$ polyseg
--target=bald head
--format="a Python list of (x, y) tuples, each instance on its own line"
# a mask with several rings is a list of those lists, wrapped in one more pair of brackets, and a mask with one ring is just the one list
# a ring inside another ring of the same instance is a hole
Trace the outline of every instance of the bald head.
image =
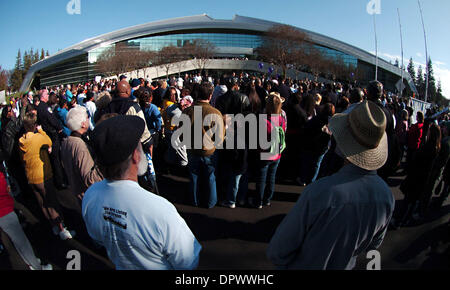
[(48, 102), (49, 94), (48, 90), (47, 89), (43, 89), (39, 91), (39, 96), (41, 101), (46, 103)]
[(381, 82), (377, 81), (371, 81), (367, 89), (367, 99), (371, 101), (376, 101), (381, 98), (381, 97), (383, 94), (383, 86)]

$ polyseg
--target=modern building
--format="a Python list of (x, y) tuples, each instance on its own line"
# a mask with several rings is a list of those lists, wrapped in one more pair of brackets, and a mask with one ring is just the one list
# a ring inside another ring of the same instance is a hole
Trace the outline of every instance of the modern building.
[[(33, 65), (29, 70), (21, 87), (21, 91), (25, 91), (31, 88), (35, 88), (81, 82), (94, 79), (97, 74), (96, 67), (97, 58), (107, 49), (126, 46), (132, 48), (143, 50), (159, 50), (165, 46), (171, 45), (182, 47), (187, 42), (197, 39), (203, 39), (212, 43), (216, 48), (216, 57), (231, 58), (249, 57), (251, 60), (255, 53), (255, 49), (261, 45), (263, 36), (270, 28), (280, 23), (236, 15), (232, 20), (213, 19), (206, 14), (202, 15), (185, 17), (153, 22), (126, 28), (85, 40), (44, 59)], [(297, 28), (306, 34), (309, 40), (327, 56), (343, 59), (345, 63), (351, 64), (360, 71), (359, 81), (363, 83), (374, 79), (376, 58), (373, 54), (335, 39), (303, 29)], [(401, 78), (402, 74), (401, 69), (382, 59), (378, 59), (378, 80), (382, 82), (388, 90), (395, 91), (395, 86)], [(412, 92), (417, 92), (412, 80), (407, 72), (403, 70), (404, 83)], [(237, 65), (236, 70), (243, 66)]]

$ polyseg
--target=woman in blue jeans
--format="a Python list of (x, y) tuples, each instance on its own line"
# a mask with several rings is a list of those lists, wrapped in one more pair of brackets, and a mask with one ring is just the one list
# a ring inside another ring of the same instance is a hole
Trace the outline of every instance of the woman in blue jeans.
[[(261, 156), (258, 165), (256, 175), (256, 196), (254, 206), (259, 209), (263, 206), (270, 206), (274, 191), (277, 168), (280, 162), (282, 149), (280, 145), (283, 144), (275, 144), (277, 148), (275, 152), (271, 149), (267, 152), (261, 152)], [(262, 125), (267, 127), (267, 136), (275, 136), (280, 134), (284, 135), (286, 131), (286, 120), (283, 116), (281, 107), (284, 100), (278, 93), (274, 92), (266, 98), (266, 110), (267, 118)], [(277, 136), (276, 140), (271, 139), (272, 149), (275, 141), (282, 141), (283, 138)], [(278, 132), (281, 128), (282, 132)]]
[(190, 177), (190, 182), (189, 187), (191, 195), (192, 200), (191, 201), (193, 206), (198, 206), (206, 201), (206, 208), (212, 208), (216, 205), (217, 201), (216, 180), (215, 174), (216, 160), (216, 151), (212, 155), (208, 156), (203, 156), (190, 153), (188, 155), (188, 165)]
[(329, 149), (331, 142), (331, 134), (328, 129), (328, 122), (335, 113), (335, 109), (334, 105), (330, 103), (326, 103), (320, 107), (317, 115), (312, 118), (305, 124), (302, 147), (300, 150), (300, 175), (297, 179), (297, 181), (300, 185), (304, 186), (314, 182), (318, 178), (323, 158)]

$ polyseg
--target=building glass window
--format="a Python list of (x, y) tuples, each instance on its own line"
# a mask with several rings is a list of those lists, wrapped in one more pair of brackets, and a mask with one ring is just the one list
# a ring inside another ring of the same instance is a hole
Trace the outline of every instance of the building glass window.
[[(182, 47), (196, 39), (200, 39), (205, 40), (213, 44), (217, 49), (218, 54), (234, 55), (239, 56), (246, 54), (253, 54), (254, 50), (263, 44), (262, 36), (256, 35), (233, 33), (208, 33), (192, 33), (151, 36), (139, 38), (122, 42), (119, 44), (129, 48), (139, 48), (141, 50), (159, 51), (164, 47), (172, 45), (178, 47)], [(338, 60), (342, 60), (345, 64), (350, 65), (357, 66), (357, 58), (336, 50), (318, 45), (313, 45), (318, 49), (326, 56)], [(95, 49), (89, 52), (89, 62), (92, 63), (96, 62), (98, 58), (105, 50), (115, 46), (115, 44), (111, 44), (100, 48)]]

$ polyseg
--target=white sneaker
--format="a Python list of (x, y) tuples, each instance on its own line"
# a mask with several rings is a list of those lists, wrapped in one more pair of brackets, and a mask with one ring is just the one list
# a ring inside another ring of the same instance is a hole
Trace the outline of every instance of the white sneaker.
[(227, 207), (233, 209), (236, 207), (235, 203), (223, 202), (221, 204), (223, 207)]
[(48, 265), (42, 265), (41, 271), (42, 270), (53, 270), (53, 268), (51, 264), (46, 264)]
[(300, 177), (297, 177), (296, 180), (297, 184), (301, 186), (306, 186), (306, 183), (303, 182)]
[(72, 239), (75, 235), (75, 231), (70, 231), (66, 229), (68, 228), (64, 228), (64, 230), (59, 232), (59, 236), (61, 239), (62, 240)]
[[(45, 265), (41, 265), (41, 269), (39, 270), (53, 270), (53, 268), (51, 264), (47, 264)], [(30, 270), (37, 270), (35, 269), (30, 265), (29, 266)], [(41, 260), (38, 258), (36, 258), (39, 264), (41, 264)]]

